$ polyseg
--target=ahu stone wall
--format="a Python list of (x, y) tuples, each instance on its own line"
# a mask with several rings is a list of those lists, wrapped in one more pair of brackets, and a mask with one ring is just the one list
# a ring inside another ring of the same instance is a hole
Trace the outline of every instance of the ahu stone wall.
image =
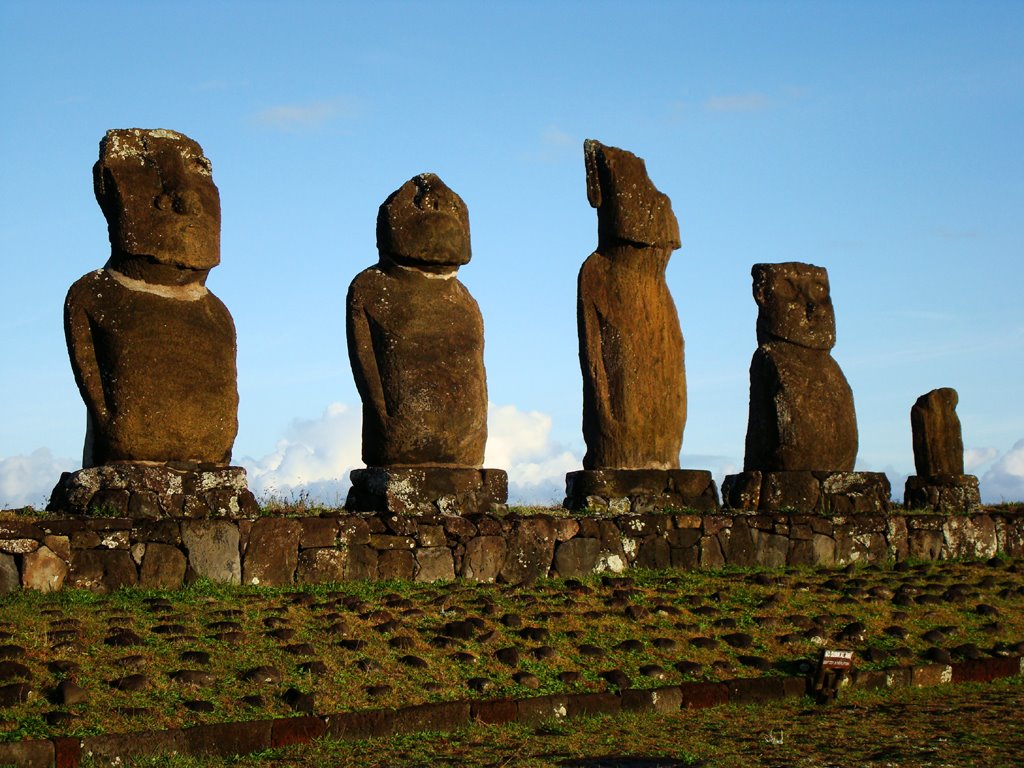
[(139, 520), (106, 518), (0, 520), (0, 593), (23, 588), (46, 590), (75, 587), (104, 592), (122, 587), (176, 588), (202, 578), (229, 583), (266, 586), (385, 579), (429, 581), (463, 578), (479, 582), (527, 583), (545, 575), (578, 578), (594, 572), (619, 572), (635, 567), (689, 569), (735, 566), (838, 565), (912, 559), (989, 558), (999, 552), (1024, 557), (1024, 511), (1000, 511), (961, 515), (915, 514), (863, 514), (827, 517), (792, 513), (752, 514), (634, 514), (603, 517), (538, 514), (532, 515), (404, 516), (381, 514), (284, 518)]

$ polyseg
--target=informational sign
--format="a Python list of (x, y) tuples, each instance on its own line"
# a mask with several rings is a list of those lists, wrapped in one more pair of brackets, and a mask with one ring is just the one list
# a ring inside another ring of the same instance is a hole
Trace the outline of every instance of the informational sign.
[(852, 667), (853, 659), (853, 651), (849, 651), (824, 649), (820, 667), (823, 670), (848, 670)]

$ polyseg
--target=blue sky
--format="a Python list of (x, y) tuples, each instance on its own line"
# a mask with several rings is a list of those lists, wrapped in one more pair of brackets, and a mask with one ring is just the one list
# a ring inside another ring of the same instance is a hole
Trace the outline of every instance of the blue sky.
[(12, 2), (0, 4), (4, 166), (0, 236), (6, 267), (0, 286), (0, 506), (42, 502), (60, 470), (76, 468), (86, 419), (65, 352), (61, 314), (66, 288), (109, 255), (105, 224), (90, 187), (98, 141), (109, 127), (172, 128), (199, 140), (212, 162), (223, 206), (222, 262), (207, 282), (232, 311), (238, 332), (240, 423), (234, 458), (248, 467), (254, 488), (287, 496), (306, 489), (330, 501), (343, 496), (349, 469), (358, 465), (359, 403), (344, 350), (344, 297), (352, 276), (376, 260), (374, 223), (379, 203), (413, 174), (433, 170), (464, 198), (470, 211), (474, 260), (459, 273), (484, 313), (491, 422), (488, 463), (508, 468), (514, 497), (545, 503), (560, 499), (561, 476), (583, 456), (575, 312), (575, 274), (596, 243), (596, 218), (586, 199), (582, 141), (589, 136), (645, 157), (652, 180), (672, 198), (684, 242), (667, 269), (686, 342), (689, 406), (682, 464), (722, 474), (741, 465), (756, 308), (750, 294), (750, 266), (756, 262), (803, 260), (829, 269), (839, 331), (834, 354), (854, 389), (860, 432), (859, 468), (889, 471), (897, 499), (913, 466), (908, 410), (919, 395), (941, 385), (958, 388), (967, 459), (989, 501), (1024, 498), (1024, 313), (1020, 300), (1024, 252), (1024, 4), (1013, 2), (605, 2), (431, 3), (259, 2)]

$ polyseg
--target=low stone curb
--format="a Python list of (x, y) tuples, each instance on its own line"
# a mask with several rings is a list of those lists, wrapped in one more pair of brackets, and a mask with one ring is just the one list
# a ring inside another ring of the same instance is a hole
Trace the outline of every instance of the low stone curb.
[[(374, 709), (319, 716), (304, 716), (255, 721), (201, 725), (188, 728), (92, 736), (81, 739), (64, 737), (0, 744), (0, 766), (14, 765), (18, 768), (77, 768), (86, 755), (102, 764), (118, 765), (131, 758), (173, 753), (194, 756), (232, 756), (309, 742), (324, 736), (341, 740), (354, 740), (425, 731), (452, 731), (474, 723), (503, 724), (514, 722), (537, 724), (548, 720), (635, 711), (669, 713), (683, 709), (700, 709), (729, 703), (752, 704), (802, 696), (809, 691), (807, 677), (762, 677), (736, 679), (719, 682), (690, 682), (653, 689), (628, 689), (617, 692), (554, 694), (532, 698), (442, 702), (395, 709)], [(957, 664), (931, 664), (870, 671), (854, 671), (848, 679), (847, 687), (873, 689), (990, 681), (1024, 674), (1024, 656), (1015, 656), (965, 661)]]

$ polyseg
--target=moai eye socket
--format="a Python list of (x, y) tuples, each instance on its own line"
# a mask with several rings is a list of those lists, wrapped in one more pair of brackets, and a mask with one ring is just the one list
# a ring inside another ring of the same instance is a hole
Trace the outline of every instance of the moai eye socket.
[(202, 204), (198, 194), (195, 190), (187, 189), (174, 196), (174, 211), (179, 214), (186, 215), (195, 215), (202, 212)]
[(154, 206), (161, 211), (170, 211), (174, 206), (174, 201), (170, 194), (163, 193), (154, 198)]

